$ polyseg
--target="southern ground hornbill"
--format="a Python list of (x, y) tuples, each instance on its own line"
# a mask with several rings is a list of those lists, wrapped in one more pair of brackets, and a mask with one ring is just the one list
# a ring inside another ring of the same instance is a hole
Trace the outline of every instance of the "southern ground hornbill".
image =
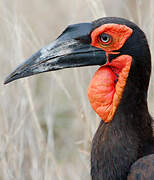
[(88, 97), (93, 108), (102, 120), (92, 142), (91, 161), (91, 175), (93, 180), (114, 180), (139, 179), (154, 180), (154, 142), (152, 126), (152, 119), (149, 113), (147, 105), (147, 93), (151, 70), (151, 58), (148, 44), (144, 33), (137, 25), (125, 19), (112, 17), (108, 17), (99, 19), (91, 23), (83, 23), (68, 26), (65, 30), (56, 40), (40, 50), (22, 64), (5, 79), (5, 84), (17, 79), (44, 72), (57, 70), (65, 68), (85, 66), (96, 65), (101, 65), (93, 77), (88, 89)]

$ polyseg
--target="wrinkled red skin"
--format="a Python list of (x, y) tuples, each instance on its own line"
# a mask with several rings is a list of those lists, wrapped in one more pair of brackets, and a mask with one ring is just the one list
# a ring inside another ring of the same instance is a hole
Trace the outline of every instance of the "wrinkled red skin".
[[(130, 37), (132, 33), (132, 29), (124, 25), (114, 24), (105, 24), (94, 30), (91, 35), (92, 41), (91, 45), (102, 49), (106, 51), (107, 59), (107, 63), (99, 68), (96, 72), (91, 81), (89, 85), (88, 92), (89, 102), (90, 100), (91, 105), (95, 112), (99, 115), (102, 120), (106, 122), (110, 122), (113, 118), (115, 112), (121, 99), (122, 95), (124, 89), (131, 65), (132, 61), (132, 57), (128, 55), (122, 55), (114, 59), (109, 64), (108, 55), (109, 54), (116, 54), (119, 52), (113, 52), (114, 50), (118, 50), (122, 47), (126, 40)], [(109, 42), (109, 44), (104, 44), (100, 41), (99, 36), (99, 35), (103, 33), (107, 34), (112, 37), (112, 42)]]

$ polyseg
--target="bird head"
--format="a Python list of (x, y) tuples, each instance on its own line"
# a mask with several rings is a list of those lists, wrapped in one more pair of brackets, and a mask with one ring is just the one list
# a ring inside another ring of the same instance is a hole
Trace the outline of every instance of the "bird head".
[(147, 91), (148, 87), (151, 69), (151, 60), (149, 48), (144, 32), (135, 24), (127, 20), (122, 18), (109, 17), (99, 19), (90, 23), (81, 23), (68, 26), (60, 36), (54, 41), (48, 45), (42, 48), (14, 70), (6, 79), (4, 83), (6, 84), (17, 79), (45, 72), (58, 70), (68, 68), (87, 66), (100, 65), (100, 67), (95, 74), (88, 88), (88, 94), (91, 105), (98, 115), (106, 122), (111, 121), (121, 99), (127, 82), (131, 82), (136, 87), (145, 91)]

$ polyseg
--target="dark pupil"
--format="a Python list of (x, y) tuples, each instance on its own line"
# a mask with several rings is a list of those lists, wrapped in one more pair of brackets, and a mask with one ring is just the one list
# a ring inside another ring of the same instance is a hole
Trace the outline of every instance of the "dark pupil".
[(108, 39), (107, 35), (106, 37), (105, 35), (103, 38), (104, 41), (107, 41)]
[(109, 41), (109, 37), (105, 34), (104, 34), (101, 36), (101, 40), (104, 42), (108, 42)]

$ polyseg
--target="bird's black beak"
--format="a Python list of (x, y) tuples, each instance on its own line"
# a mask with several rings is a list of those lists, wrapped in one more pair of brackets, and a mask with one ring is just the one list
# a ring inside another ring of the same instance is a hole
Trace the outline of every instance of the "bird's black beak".
[(6, 79), (4, 83), (5, 84), (6, 84), (17, 79), (25, 77), (44, 72), (52, 71), (61, 69), (66, 68), (77, 67), (95, 65), (102, 65), (106, 63), (106, 56), (105, 52), (101, 49), (91, 46), (90, 43), (91, 41), (90, 34), (92, 30), (92, 24), (90, 23), (84, 23), (80, 24), (77, 24), (69, 26), (57, 39), (50, 44), (44, 47), (37, 52), (28, 59), (22, 64), (13, 71)]

